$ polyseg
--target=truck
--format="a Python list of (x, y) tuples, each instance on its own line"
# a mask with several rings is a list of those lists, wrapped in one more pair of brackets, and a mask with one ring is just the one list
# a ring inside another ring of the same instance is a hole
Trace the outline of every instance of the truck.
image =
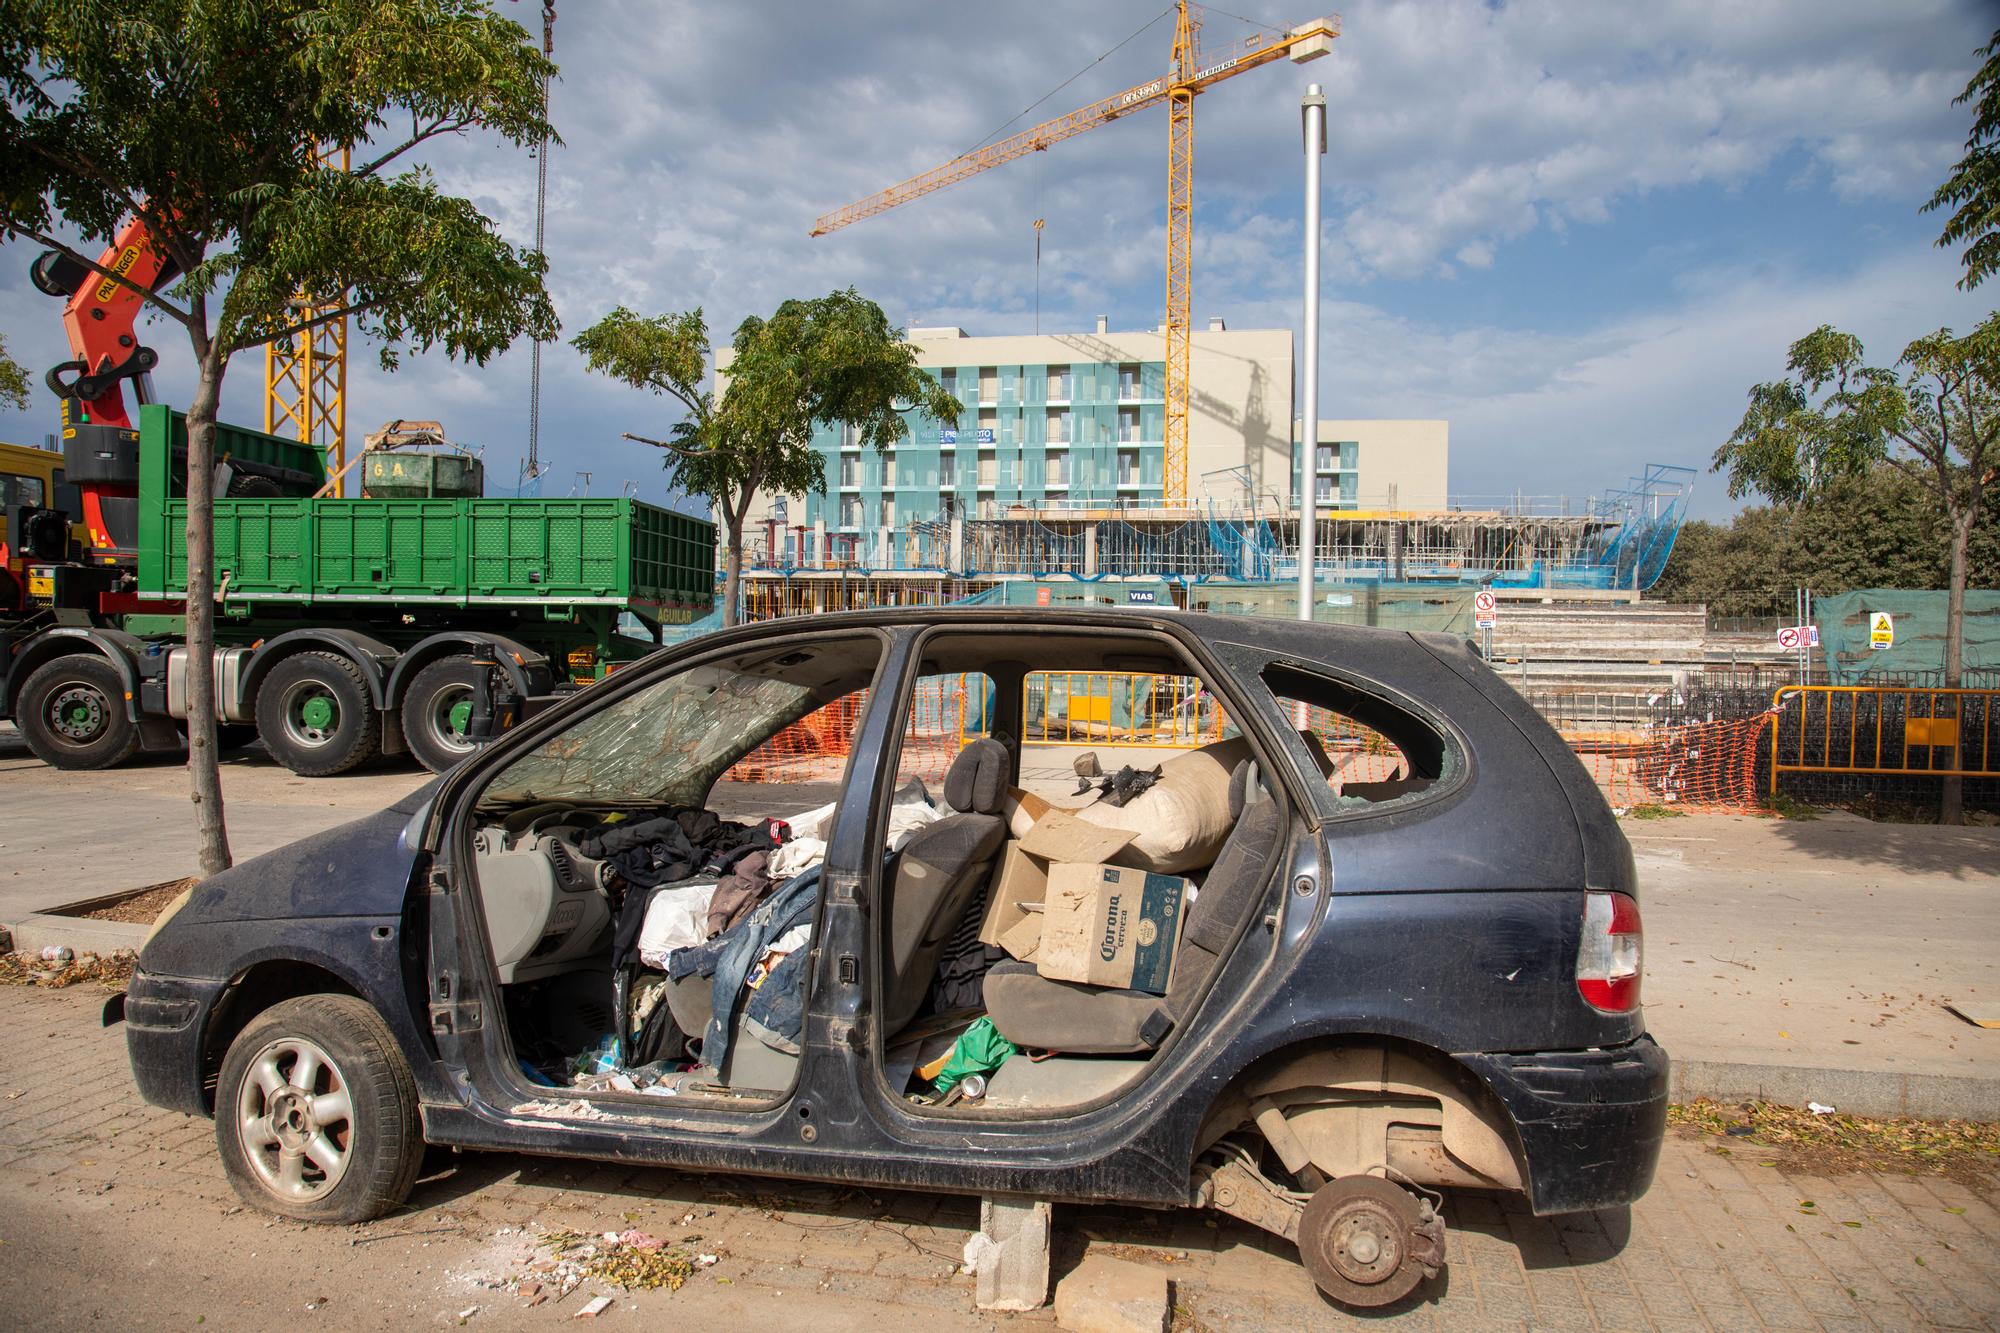
[[(473, 714), (492, 685), (523, 699), (591, 682), (659, 645), (666, 627), (706, 614), (713, 608), (715, 527), (706, 520), (625, 497), (511, 498), (405, 492), (345, 497), (329, 484), (328, 453), (312, 444), (224, 424), (217, 427), (214, 484), (217, 736), (224, 747), (260, 740), (275, 760), (304, 777), (341, 773), (377, 755), (407, 753), (435, 772), (454, 765), (478, 744)], [(0, 542), (0, 710), (39, 758), (61, 769), (107, 768), (139, 753), (180, 749), (187, 712), (186, 424), (182, 414), (153, 401), (148, 373), (158, 358), (132, 336), (139, 296), (51, 253), (34, 265), (35, 285), (65, 299), (74, 358), (46, 376), (62, 403), (62, 467), (13, 460), (46, 452), (12, 448), (0, 462), (24, 481), (5, 487), (5, 530)], [(115, 237), (101, 268), (164, 282), (137, 221)], [(133, 380), (139, 401), (136, 421), (123, 400), (122, 381)]]

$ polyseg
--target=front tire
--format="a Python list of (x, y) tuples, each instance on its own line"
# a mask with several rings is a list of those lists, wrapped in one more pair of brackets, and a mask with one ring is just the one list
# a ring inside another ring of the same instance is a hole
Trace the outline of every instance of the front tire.
[(256, 707), (258, 733), (270, 754), (291, 771), (302, 776), (331, 776), (353, 768), (374, 755), (380, 738), (377, 717), (362, 671), (352, 660), (334, 653), (313, 650), (285, 659), (272, 668), (258, 691)]
[(478, 747), (466, 735), (472, 699), (482, 670), (469, 656), (453, 655), (430, 663), (417, 672), (405, 694), (401, 706), (401, 719), (407, 745), (414, 756), (430, 771), (441, 774), (473, 753)]
[(140, 745), (139, 729), (125, 711), (125, 685), (112, 663), (100, 655), (85, 653), (60, 657), (33, 671), (22, 688), (15, 707), (15, 723), (28, 747), (43, 761), (62, 770), (94, 770), (115, 766), (131, 756)]
[(230, 1046), (217, 1081), (215, 1123), (218, 1151), (232, 1187), (247, 1204), (287, 1217), (315, 1223), (354, 1224), (377, 1217), (404, 1201), (413, 1186), (424, 1154), (414, 1079), (387, 1026), (372, 1007), (351, 995), (315, 994), (284, 1001), (253, 1020)]

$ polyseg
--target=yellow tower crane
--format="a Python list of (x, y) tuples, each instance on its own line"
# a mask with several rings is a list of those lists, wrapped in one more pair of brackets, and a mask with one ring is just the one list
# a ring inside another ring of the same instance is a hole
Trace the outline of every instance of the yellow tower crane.
[(1169, 503), (1188, 499), (1188, 416), (1190, 359), (1193, 168), (1193, 103), (1195, 96), (1223, 80), (1284, 58), (1300, 63), (1327, 54), (1340, 31), (1338, 16), (1319, 18), (1280, 32), (1262, 32), (1218, 50), (1201, 50), (1199, 12), (1185, 0), (1179, 2), (1169, 73), (971, 152), (819, 218), (810, 233), (819, 237), (1160, 102), (1168, 104), (1169, 126), (1165, 346), (1165, 427), (1164, 494)]
[[(338, 477), (343, 471), (346, 422), (345, 387), (347, 363), (348, 319), (343, 315), (266, 345), (264, 409), (264, 431), (273, 434), (284, 432), (325, 450), (328, 475)], [(325, 146), (316, 151), (320, 169), (350, 171), (350, 150), (347, 146)], [(339, 307), (341, 302), (316, 299), (303, 292), (294, 300), (300, 319), (306, 320)]]

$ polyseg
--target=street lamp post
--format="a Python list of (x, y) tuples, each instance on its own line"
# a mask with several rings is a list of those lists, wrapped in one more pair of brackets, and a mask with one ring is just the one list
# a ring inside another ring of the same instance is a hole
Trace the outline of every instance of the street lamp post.
[(1301, 106), (1305, 167), (1304, 360), (1299, 478), (1299, 620), (1312, 620), (1315, 594), (1315, 548), (1317, 509), (1317, 430), (1320, 362), (1319, 347), (1321, 220), (1321, 160), (1325, 152), (1325, 101), (1319, 84), (1310, 84)]

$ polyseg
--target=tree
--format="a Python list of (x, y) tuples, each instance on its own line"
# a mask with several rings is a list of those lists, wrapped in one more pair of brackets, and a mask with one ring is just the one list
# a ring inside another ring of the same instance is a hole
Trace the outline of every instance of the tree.
[[(423, 167), (395, 169), (420, 144), (482, 127), (519, 146), (548, 134), (543, 89), (552, 67), (523, 29), (473, 0), (0, 0), (0, 233), (34, 241), (138, 292), (155, 312), (185, 329), (198, 371), (187, 413), (189, 766), (204, 873), (230, 864), (214, 738), (212, 481), (217, 403), (231, 355), (344, 314), (379, 344), (385, 370), (406, 346), (481, 363), (524, 334), (547, 339), (556, 329), (539, 256), (508, 244), (471, 202), (445, 194)], [(95, 263), (95, 252), (129, 214), (139, 217), (180, 275), (157, 290), (144, 289)], [(353, 147), (352, 172), (320, 169), (315, 150), (326, 143)], [(295, 300), (303, 291), (332, 309), (307, 320)]]
[(0, 338), (0, 403), (7, 403), (18, 409), (25, 409), (29, 401), (30, 380), (27, 371), (7, 354), (4, 338)]
[(1965, 272), (1958, 285), (1968, 291), (2000, 268), (2000, 31), (1978, 53), (1984, 60), (1953, 105), (1975, 104), (1974, 122), (1965, 144), (1965, 154), (1921, 210), (1927, 212), (1947, 208), (1954, 209), (1937, 243), (1940, 248), (1967, 242), (1961, 257)]
[[(1836, 479), (1789, 511), (1759, 504), (1742, 509), (1726, 526), (1698, 520), (1684, 525), (1664, 573), (1647, 594), (1657, 600), (1705, 603), (1713, 615), (1726, 617), (1789, 614), (1795, 589), (1805, 587), (1825, 596), (1871, 587), (1945, 590), (1949, 576), (1949, 526), (1924, 485), (1884, 461), (1863, 474)], [(2000, 587), (2000, 506), (1988, 503), (1973, 534), (1967, 552), (1967, 587)]]
[[(1964, 595), (1971, 542), (1980, 523), (1986, 487), (2000, 458), (2000, 312), (1961, 339), (1945, 328), (1909, 343), (1893, 368), (1869, 367), (1860, 340), (1824, 325), (1790, 347), (1789, 379), (1753, 386), (1744, 420), (1713, 458), (1716, 471), (1728, 467), (1731, 497), (1756, 492), (1791, 510), (1841, 479), (1860, 475), (1881, 461), (1928, 489), (1934, 507), (1946, 519), (1949, 560), (1944, 685), (1956, 689), (1962, 677)], [(1962, 823), (1962, 783), (1946, 779), (1941, 818), (1948, 823)]]
[(621, 306), (572, 340), (593, 370), (677, 400), (687, 412), (664, 441), (628, 433), (626, 438), (668, 450), (677, 481), (687, 492), (708, 497), (724, 522), (726, 546), (722, 623), (738, 623), (744, 525), (751, 502), (760, 491), (793, 494), (826, 491), (823, 458), (809, 447), (815, 427), (834, 425), (853, 428), (861, 442), (883, 452), (905, 435), (904, 410), (928, 420), (957, 424), (961, 404), (916, 364), (916, 350), (876, 305), (849, 288), (815, 300), (786, 300), (768, 320), (751, 316), (735, 332), (725, 389), (719, 395), (701, 387), (711, 350), (702, 310), (644, 318)]

